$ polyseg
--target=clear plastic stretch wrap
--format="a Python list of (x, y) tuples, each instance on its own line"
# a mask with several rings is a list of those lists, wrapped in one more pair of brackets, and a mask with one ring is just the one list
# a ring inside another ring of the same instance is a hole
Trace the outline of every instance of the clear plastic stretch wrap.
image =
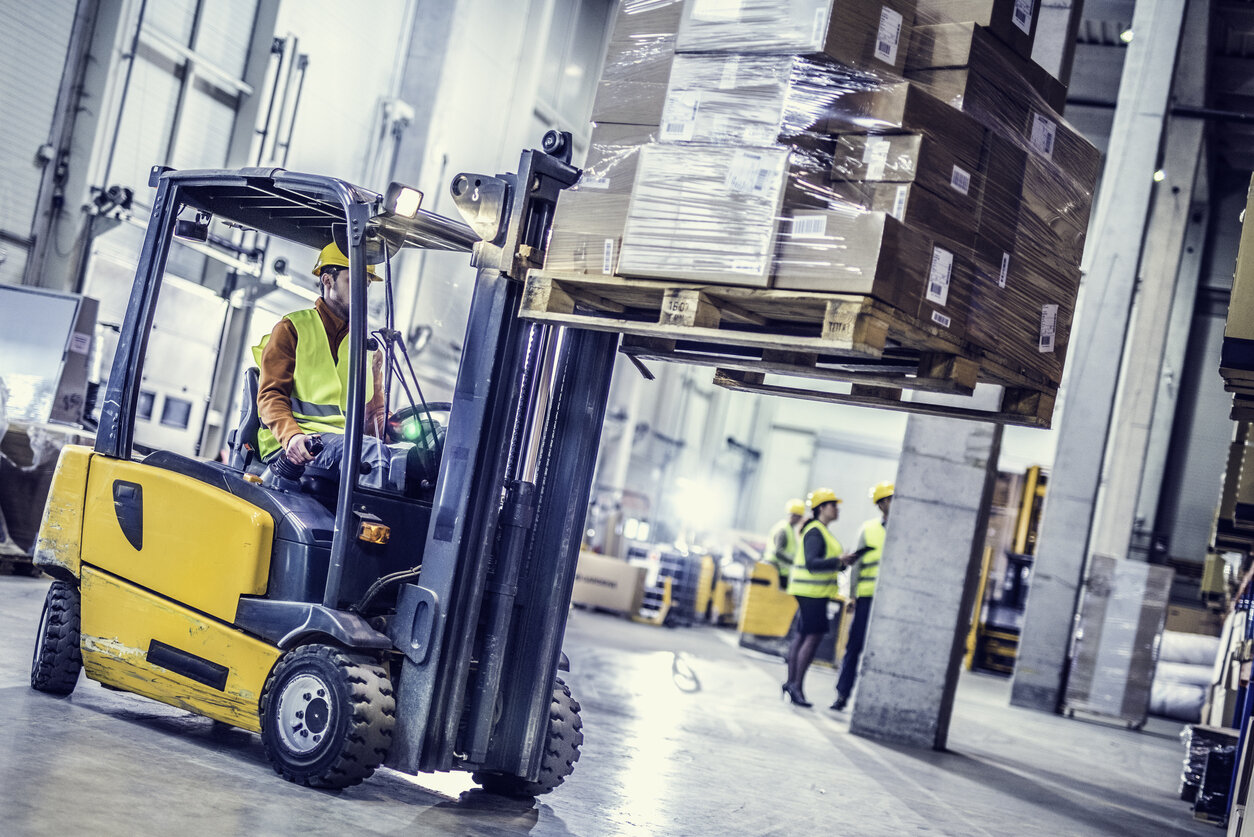
[(675, 53), (677, 34), (683, 7), (683, 0), (621, 0), (611, 31), (606, 57), (594, 102), (592, 120), (599, 123), (657, 125), (665, 98), (670, 69)]
[[(1216, 800), (1205, 798), (1199, 801), (1208, 766), (1214, 754), (1220, 756), (1222, 761), (1226, 761), (1230, 773), (1235, 756), (1238, 739), (1236, 730), (1198, 725), (1189, 725), (1180, 733), (1185, 747), (1185, 755), (1181, 777), (1180, 795), (1183, 800), (1199, 804), (1204, 808), (1215, 807)], [(1214, 795), (1214, 790), (1208, 788), (1207, 793)]]
[[(667, 38), (660, 27), (675, 25), (675, 54), (667, 56), (665, 90), (649, 123), (597, 118), (583, 180), (559, 204), (547, 264), (550, 269), (654, 279), (871, 295), (937, 334), (976, 345), (1031, 380), (1057, 382), (1061, 376), (1099, 154), (1050, 107), (1059, 86), (1019, 52), (1030, 49), (1040, 0), (923, 0), (915, 16), (914, 5), (822, 0), (690, 0), (679, 19), (676, 4), (623, 3), (612, 41), (619, 41), (628, 7), (651, 7), (653, 41)], [(617, 79), (637, 78), (646, 60), (639, 50), (611, 49), (596, 107), (602, 115), (631, 111), (638, 91)], [(907, 79), (874, 58), (887, 10), (902, 16), (894, 59)], [(1012, 29), (1024, 37), (1008, 46), (997, 39)]]

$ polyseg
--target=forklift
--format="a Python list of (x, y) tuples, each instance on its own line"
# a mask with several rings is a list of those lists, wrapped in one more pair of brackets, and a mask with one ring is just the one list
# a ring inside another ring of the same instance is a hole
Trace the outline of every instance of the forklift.
[[(357, 785), (382, 765), (404, 772), (468, 771), (489, 792), (526, 797), (551, 791), (571, 773), (583, 740), (580, 706), (558, 674), (570, 667), (561, 648), (618, 335), (523, 321), (518, 315), (525, 273), (540, 266), (558, 193), (578, 180), (568, 133), (549, 132), (538, 150), (523, 151), (515, 174), (456, 176), (450, 190), (465, 223), (422, 210), (420, 192), (396, 183), (381, 195), (335, 178), (273, 169), (153, 171), (154, 203), (112, 369), (94, 447), (66, 446), (59, 461), (34, 554), (37, 566), (54, 577), (41, 615), (30, 680), (35, 690), (68, 696), (82, 671), (108, 688), (135, 693), (259, 734), (275, 772), (296, 783), (331, 789)], [(134, 440), (142, 368), (172, 240), (205, 241), (214, 223), (319, 249), (333, 240), (348, 257), (351, 283), (344, 455), (338, 472), (276, 475), (256, 457), (256, 370), (246, 372), (240, 425), (229, 435), (230, 459), (225, 464), (141, 447)], [(391, 259), (404, 247), (470, 252), (476, 277), (452, 404), (427, 404), (392, 316)], [(400, 383), (385, 436), (393, 456), (379, 472), (361, 461), (371, 354), (385, 353), (387, 390)], [(367, 313), (367, 265), (378, 264), (385, 274), (386, 324), (371, 333)]]

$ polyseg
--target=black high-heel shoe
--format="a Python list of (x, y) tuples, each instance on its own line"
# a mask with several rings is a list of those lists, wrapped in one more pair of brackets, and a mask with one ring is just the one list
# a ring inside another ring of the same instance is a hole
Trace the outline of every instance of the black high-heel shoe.
[(810, 707), (814, 704), (806, 700), (799, 687), (796, 687), (786, 682), (782, 687), (783, 694), (795, 705), (804, 708)]

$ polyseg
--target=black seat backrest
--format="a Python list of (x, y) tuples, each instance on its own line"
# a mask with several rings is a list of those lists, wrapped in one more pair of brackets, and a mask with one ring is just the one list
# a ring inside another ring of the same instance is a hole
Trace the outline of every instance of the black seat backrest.
[(261, 473), (264, 469), (257, 447), (257, 435), (261, 425), (257, 404), (257, 398), (259, 386), (259, 370), (254, 367), (247, 367), (244, 372), (243, 377), (239, 421), (235, 429), (228, 434), (229, 460), (228, 464), (236, 470)]

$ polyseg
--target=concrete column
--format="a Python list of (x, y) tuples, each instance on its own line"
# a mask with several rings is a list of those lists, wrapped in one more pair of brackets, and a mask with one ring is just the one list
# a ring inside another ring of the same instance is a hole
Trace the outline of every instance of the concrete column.
[(1096, 501), (1150, 203), (1183, 19), (1185, 0), (1141, 0), (1136, 4), (1132, 26), (1135, 36), (1128, 49), (1102, 185), (1090, 228), (1086, 278), (1073, 332), (1057, 451), (1042, 523), (1012, 689), (1012, 704), (1054, 712), (1059, 708), (1076, 599), (1087, 557)]
[(913, 415), (907, 425), (882, 561), (851, 720), (852, 733), (916, 747), (945, 748), (956, 686), (981, 563), (981, 556), (1002, 433), (1001, 425)]

